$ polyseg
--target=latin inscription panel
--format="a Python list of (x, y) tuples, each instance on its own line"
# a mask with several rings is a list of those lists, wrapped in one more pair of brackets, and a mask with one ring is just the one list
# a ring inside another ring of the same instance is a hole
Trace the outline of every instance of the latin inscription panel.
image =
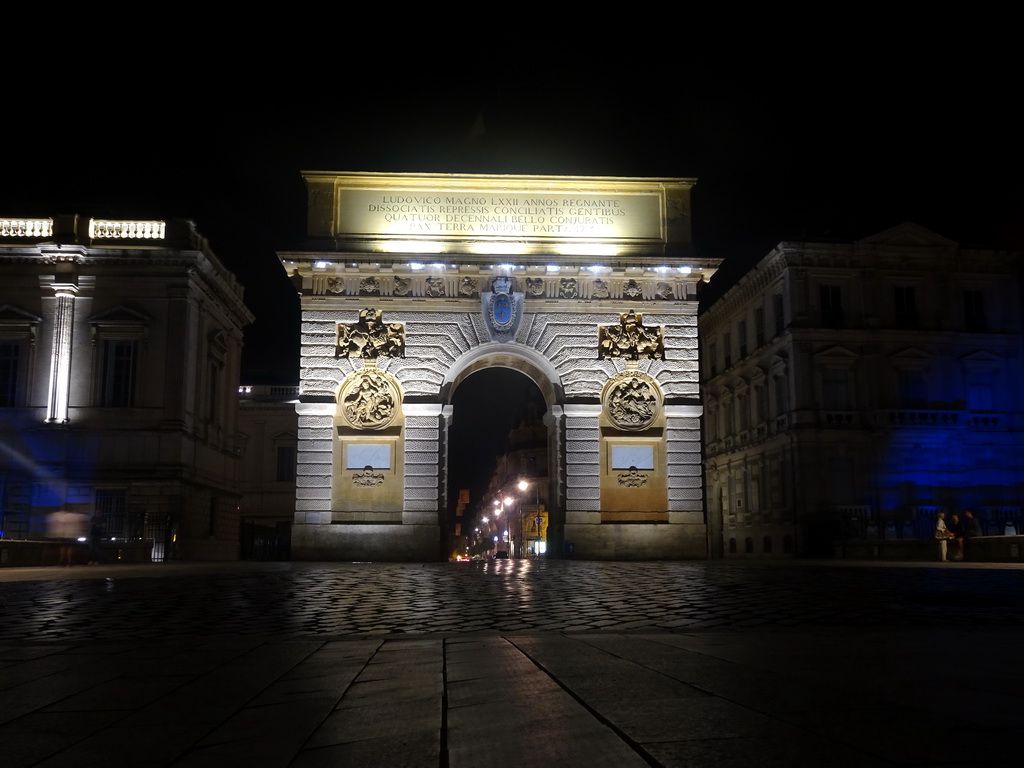
[(344, 233), (401, 236), (423, 236), (443, 238), (484, 237), (535, 239), (589, 239), (664, 240), (662, 196), (654, 193), (630, 194), (543, 192), (496, 194), (490, 191), (464, 191), (382, 189), (378, 190), (337, 188), (336, 192), (337, 230)]

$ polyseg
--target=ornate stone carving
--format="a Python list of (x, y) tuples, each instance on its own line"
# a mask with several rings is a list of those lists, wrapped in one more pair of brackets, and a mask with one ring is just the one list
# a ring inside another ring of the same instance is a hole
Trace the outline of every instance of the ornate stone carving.
[(358, 323), (352, 324), (337, 323), (335, 357), (357, 357), (367, 360), (375, 360), (379, 357), (403, 357), (405, 348), (405, 326), (397, 323), (386, 325), (381, 321), (380, 313), (376, 309), (368, 308), (360, 311)]
[(506, 342), (514, 339), (522, 318), (524, 297), (522, 292), (512, 292), (513, 282), (511, 278), (506, 276), (500, 276), (493, 279), (490, 291), (482, 294), (482, 307), (487, 329), (490, 337), (493, 341)]
[(382, 485), (384, 482), (384, 474), (374, 474), (372, 466), (366, 466), (362, 472), (353, 474), (353, 484), (362, 487), (373, 487)]
[(620, 326), (599, 326), (599, 340), (598, 359), (619, 358), (628, 360), (651, 359), (664, 360), (663, 332), (661, 327), (644, 328), (642, 320), (642, 315), (631, 310), (620, 316)]
[(393, 295), (398, 296), (406, 296), (410, 294), (411, 290), (411, 279), (395, 276), (394, 278)]
[(672, 300), (674, 297), (674, 291), (672, 286), (666, 282), (659, 282), (656, 287), (656, 298), (664, 300)]
[(648, 474), (639, 471), (636, 467), (630, 467), (627, 472), (621, 473), (617, 476), (617, 480), (620, 485), (625, 487), (636, 488), (646, 485), (648, 481)]
[(355, 372), (348, 377), (340, 390), (339, 397), (343, 415), (350, 426), (360, 429), (380, 429), (389, 425), (397, 415), (400, 396), (397, 384), (388, 374), (371, 368)]
[(444, 278), (432, 277), (428, 277), (426, 280), (426, 296), (433, 298), (440, 298), (445, 296), (445, 291)]
[(327, 281), (327, 292), (335, 294), (343, 294), (345, 291), (345, 286), (343, 278), (330, 277)]
[(599, 279), (595, 279), (593, 282), (593, 287), (592, 294), (594, 298), (603, 299), (610, 297), (610, 289), (606, 281)]
[(359, 291), (360, 295), (380, 295), (380, 287), (377, 278), (373, 277), (361, 279)]
[(637, 299), (642, 298), (642, 287), (634, 280), (629, 280), (625, 285), (623, 289), (623, 295), (628, 298), (633, 299)]
[(459, 292), (460, 296), (468, 298), (475, 298), (479, 295), (478, 292), (477, 282), (474, 278), (464, 277), (461, 282), (459, 288)]
[(616, 427), (626, 430), (642, 430), (651, 426), (661, 413), (663, 404), (663, 396), (656, 381), (644, 373), (628, 371), (612, 378), (605, 387), (601, 397), (607, 417)]
[(526, 293), (532, 297), (543, 297), (545, 293), (545, 282), (543, 278), (528, 278), (526, 280)]
[(565, 299), (578, 298), (578, 286), (575, 278), (564, 278), (560, 280), (559, 297)]

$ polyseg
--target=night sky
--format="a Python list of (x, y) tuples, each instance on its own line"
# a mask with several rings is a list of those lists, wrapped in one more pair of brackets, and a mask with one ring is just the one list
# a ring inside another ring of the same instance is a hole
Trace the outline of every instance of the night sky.
[(992, 56), (943, 57), (922, 42), (917, 50), (892, 55), (898, 66), (881, 66), (878, 51), (872, 51), (873, 73), (860, 62), (831, 68), (813, 56), (790, 66), (761, 64), (733, 75), (708, 67), (660, 69), (658, 60), (588, 82), (554, 76), (516, 85), (491, 73), (459, 77), (442, 87), (413, 87), (418, 78), (398, 78), (385, 88), (377, 71), (347, 73), (341, 82), (320, 63), (263, 61), (241, 73), (179, 72), (149, 99), (113, 90), (103, 98), (84, 98), (88, 74), (104, 74), (115, 63), (80, 59), (81, 77), (56, 89), (62, 108), (4, 115), (5, 158), (0, 169), (0, 215), (22, 217), (69, 213), (120, 218), (190, 218), (244, 285), (256, 322), (247, 330), (244, 378), (249, 384), (297, 382), (297, 304), (275, 254), (298, 246), (304, 236), (306, 193), (299, 171), (459, 172), (693, 177), (693, 236), (698, 255), (725, 259), (714, 286), (719, 290), (783, 239), (794, 237), (859, 239), (910, 219), (962, 244), (1020, 248), (1024, 242), (1024, 183), (1015, 73)]
[[(656, 55), (630, 66), (560, 68), (517, 58), (514, 66), (449, 68), (451, 61), (416, 62), (388, 74), (369, 61), (324, 53), (321, 58), (253, 57), (242, 65), (204, 71), (199, 55), (190, 64), (155, 55), (158, 64), (113, 54), (76, 57), (64, 77), (47, 81), (50, 102), (5, 112), (1, 126), (6, 154), (0, 170), (0, 217), (31, 217), (67, 213), (118, 218), (190, 218), (244, 285), (256, 322), (247, 330), (242, 382), (295, 384), (298, 377), (298, 304), (275, 254), (299, 246), (304, 235), (306, 194), (301, 170), (693, 177), (693, 234), (697, 255), (725, 260), (708, 293), (714, 296), (783, 238), (858, 239), (911, 220), (959, 243), (989, 247), (1024, 248), (1024, 188), (1019, 121), (1019, 64), (995, 40), (967, 51), (921, 35), (915, 41), (869, 39), (831, 55), (829, 41), (783, 65), (768, 45), (746, 51), (746, 64), (727, 68)], [(127, 86), (125, 73), (139, 68), (156, 78), (149, 90)]]

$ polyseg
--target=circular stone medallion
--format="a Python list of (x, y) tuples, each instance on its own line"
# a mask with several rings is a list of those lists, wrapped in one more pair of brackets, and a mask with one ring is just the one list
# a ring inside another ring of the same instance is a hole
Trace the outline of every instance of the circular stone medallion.
[(621, 429), (630, 430), (641, 430), (650, 427), (660, 414), (662, 409), (663, 399), (659, 386), (651, 377), (641, 373), (626, 373), (618, 376), (607, 384), (602, 398), (607, 416), (614, 425)]
[(380, 429), (389, 425), (394, 419), (398, 411), (400, 396), (398, 388), (390, 376), (376, 370), (361, 370), (350, 375), (340, 391), (339, 399), (345, 419), (351, 426), (361, 429)]

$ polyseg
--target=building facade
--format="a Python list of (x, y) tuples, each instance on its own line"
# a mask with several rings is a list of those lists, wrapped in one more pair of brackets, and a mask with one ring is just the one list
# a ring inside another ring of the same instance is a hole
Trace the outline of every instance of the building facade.
[(237, 392), (243, 327), (252, 321), (241, 287), (189, 221), (100, 221), (73, 215), (31, 220), (0, 219), (0, 446), (4, 539), (47, 538), (47, 523), (55, 512), (99, 516), (105, 536), (115, 541), (151, 543), (153, 559), (236, 559), (238, 555), (238, 511)]
[(309, 195), (308, 248), (278, 255), (300, 295), (302, 317), (296, 506), (291, 548), (293, 559), (432, 560), (448, 556), (444, 535), (448, 488), (447, 461), (454, 392), (468, 377), (487, 367), (510, 368), (531, 378), (544, 397), (547, 438), (547, 496), (533, 503), (547, 510), (547, 553), (597, 559), (705, 558), (696, 314), (698, 287), (716, 271), (718, 260), (695, 258), (690, 245), (690, 179), (349, 174), (305, 172)]
[(936, 513), (973, 509), (988, 534), (1020, 531), (1024, 486), (1024, 417), (1019, 254), (966, 248), (909, 222), (854, 243), (783, 242), (701, 314), (700, 327), (705, 403), (707, 502), (712, 557), (831, 556), (835, 541), (855, 539), (929, 538)]
[(291, 526), (294, 518), (296, 483), (297, 439), (297, 416), (295, 408), (298, 398), (298, 386), (254, 386), (244, 385), (239, 388), (238, 440), (241, 463), (240, 552), (242, 559), (265, 560), (290, 560)]

